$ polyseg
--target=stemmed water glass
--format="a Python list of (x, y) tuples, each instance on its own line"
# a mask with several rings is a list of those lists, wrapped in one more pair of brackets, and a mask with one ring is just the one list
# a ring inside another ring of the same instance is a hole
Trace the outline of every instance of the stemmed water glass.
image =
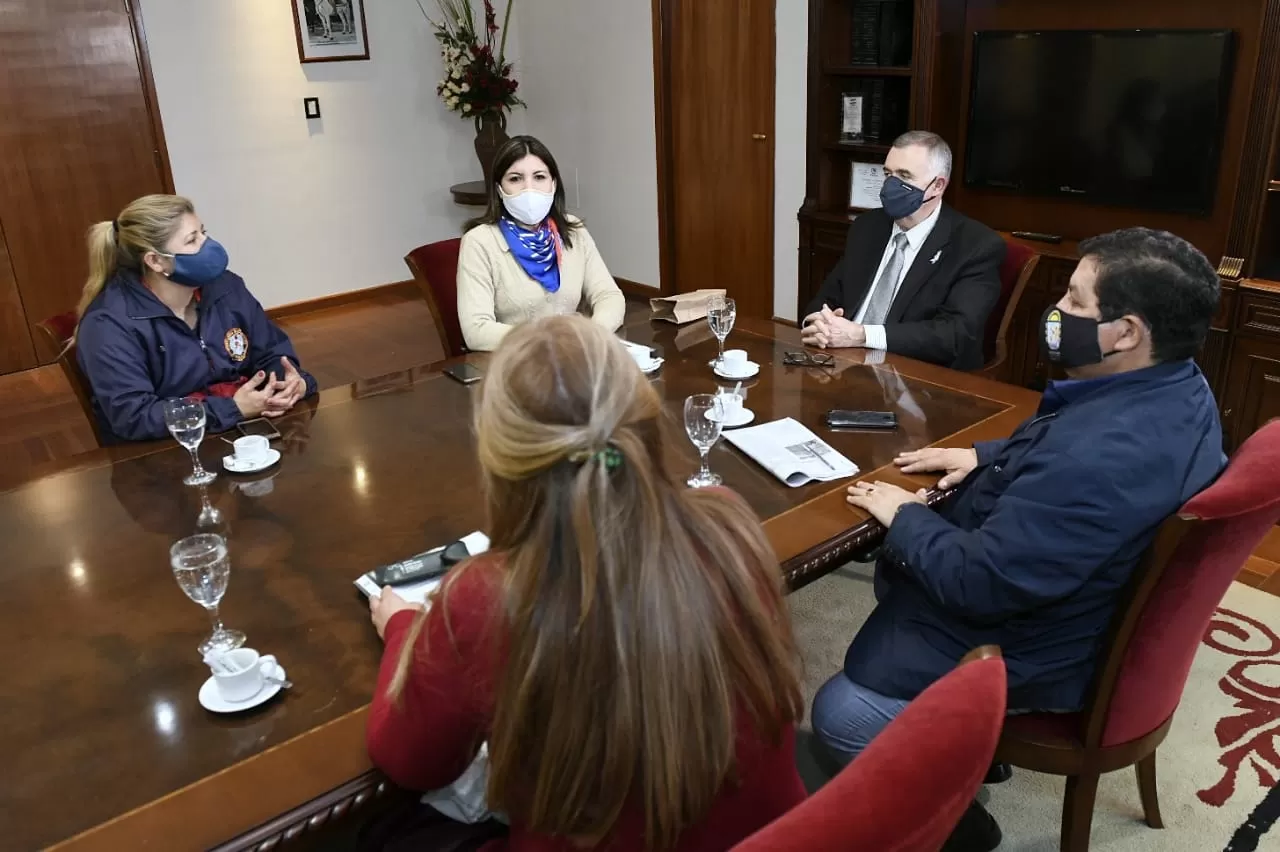
[(178, 584), (188, 598), (206, 608), (210, 615), (213, 629), (210, 636), (201, 643), (198, 650), (202, 657), (213, 651), (226, 652), (242, 646), (247, 640), (243, 632), (225, 629), (219, 615), (219, 604), (226, 591), (229, 579), (230, 563), (226, 540), (220, 535), (204, 533), (184, 538), (172, 545), (170, 552), (170, 564)]
[(164, 402), (164, 414), (166, 425), (177, 442), (187, 449), (193, 460), (193, 473), (184, 479), (184, 484), (191, 486), (206, 485), (217, 479), (217, 474), (204, 469), (198, 455), (198, 449), (203, 439), (206, 426), (206, 411), (203, 402), (197, 400), (175, 399)]
[(718, 340), (719, 350), (717, 357), (709, 364), (714, 367), (718, 366), (723, 362), (725, 340), (733, 328), (736, 317), (736, 304), (733, 299), (717, 295), (710, 297), (708, 304), (707, 320), (712, 332)]
[(719, 396), (714, 394), (696, 394), (687, 398), (684, 407), (684, 419), (686, 431), (691, 441), (700, 453), (700, 470), (687, 480), (687, 486), (698, 488), (720, 485), (723, 479), (711, 471), (708, 462), (708, 453), (720, 437), (724, 418), (723, 404)]

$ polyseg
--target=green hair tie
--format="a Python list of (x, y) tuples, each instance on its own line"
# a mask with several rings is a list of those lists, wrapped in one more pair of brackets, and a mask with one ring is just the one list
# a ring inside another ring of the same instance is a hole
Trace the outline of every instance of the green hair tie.
[(597, 451), (583, 451), (574, 453), (569, 456), (569, 460), (576, 464), (583, 464), (590, 460), (596, 459), (602, 461), (607, 471), (612, 472), (623, 466), (624, 457), (620, 450), (611, 444)]

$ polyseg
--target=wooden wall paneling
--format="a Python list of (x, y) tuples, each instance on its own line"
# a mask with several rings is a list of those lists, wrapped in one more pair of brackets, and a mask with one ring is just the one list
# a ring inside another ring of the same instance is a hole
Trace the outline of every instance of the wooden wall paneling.
[[(953, 202), (957, 208), (998, 230), (1029, 230), (1060, 234), (1069, 239), (1081, 239), (1108, 231), (1139, 224), (1171, 231), (1191, 241), (1216, 262), (1227, 246), (1238, 181), (1252, 171), (1252, 161), (1265, 154), (1264, 150), (1245, 150), (1255, 76), (1262, 40), (1260, 12), (1276, 0), (1222, 0), (1212, 3), (1170, 3), (1165, 0), (1071, 0), (1019, 0), (1015, 2), (969, 2), (964, 26), (966, 42), (962, 69), (961, 131), (956, 150)], [(1100, 29), (1135, 28), (1224, 28), (1236, 31), (1234, 68), (1218, 178), (1218, 190), (1211, 214), (1204, 217), (1100, 205), (1060, 198), (1021, 196), (994, 190), (964, 187), (964, 164), (972, 55), (972, 34), (980, 30), (1035, 30), (1078, 29), (1083, 26)]]
[(144, 94), (152, 121), (153, 149), (163, 184), (163, 191), (171, 194), (176, 192), (163, 125), (148, 47), (144, 20), (141, 6), (142, 0), (124, 0), (125, 6), (129, 10), (133, 31), (136, 53), (144, 88)]
[(0, 221), (0, 375), (30, 368), (37, 365), (33, 342), (8, 254), (3, 232), (3, 223)]
[(67, 0), (51, 3), (31, 2), (0, 3), (0, 160), (0, 211), (13, 269), (29, 326), (75, 306), (87, 273), (86, 230), (93, 222), (111, 218), (134, 197), (166, 190), (160, 143), (155, 135), (160, 122), (151, 112), (129, 7), (124, 0)]
[(767, 319), (773, 315), (773, 200), (775, 100), (775, 0), (665, 0), (660, 23), (668, 29), (661, 35), (666, 51), (667, 108), (672, 158), (666, 174), (675, 290), (687, 291), (710, 286), (725, 287), (737, 301), (739, 314)]
[[(1262, 227), (1263, 209), (1268, 200), (1266, 190), (1275, 156), (1275, 146), (1280, 143), (1280, 19), (1280, 0), (1264, 0), (1258, 37), (1266, 48), (1260, 52), (1255, 82), (1256, 92), (1252, 102), (1243, 144), (1246, 152), (1235, 191), (1235, 202), (1225, 255), (1242, 260), (1246, 277), (1257, 274), (1256, 262)], [(1273, 247), (1269, 254), (1277, 254)]]
[(1273, 342), (1238, 337), (1234, 342), (1222, 406), (1224, 429), (1229, 446), (1233, 449), (1269, 420), (1280, 416), (1280, 347)]

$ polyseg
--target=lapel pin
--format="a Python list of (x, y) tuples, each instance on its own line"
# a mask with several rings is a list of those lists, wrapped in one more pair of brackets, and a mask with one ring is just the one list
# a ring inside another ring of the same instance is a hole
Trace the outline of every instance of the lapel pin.
[(932, 265), (937, 263), (941, 256), (942, 252), (939, 250), (933, 257), (930, 261), (931, 266)]

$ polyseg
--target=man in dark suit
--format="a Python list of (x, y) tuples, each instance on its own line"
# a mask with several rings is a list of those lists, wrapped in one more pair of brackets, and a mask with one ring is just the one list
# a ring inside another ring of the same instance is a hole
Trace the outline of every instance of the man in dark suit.
[(860, 213), (849, 228), (845, 252), (808, 309), (803, 331), (805, 344), (825, 348), (859, 347), (883, 350), (961, 370), (977, 369), (983, 365), (983, 335), (987, 318), (1000, 296), (999, 270), (1005, 254), (1005, 242), (989, 228), (944, 205), (941, 200), (950, 178), (952, 155), (948, 144), (936, 134), (913, 130), (896, 138), (884, 164), (886, 179), (880, 194), (883, 208)]

